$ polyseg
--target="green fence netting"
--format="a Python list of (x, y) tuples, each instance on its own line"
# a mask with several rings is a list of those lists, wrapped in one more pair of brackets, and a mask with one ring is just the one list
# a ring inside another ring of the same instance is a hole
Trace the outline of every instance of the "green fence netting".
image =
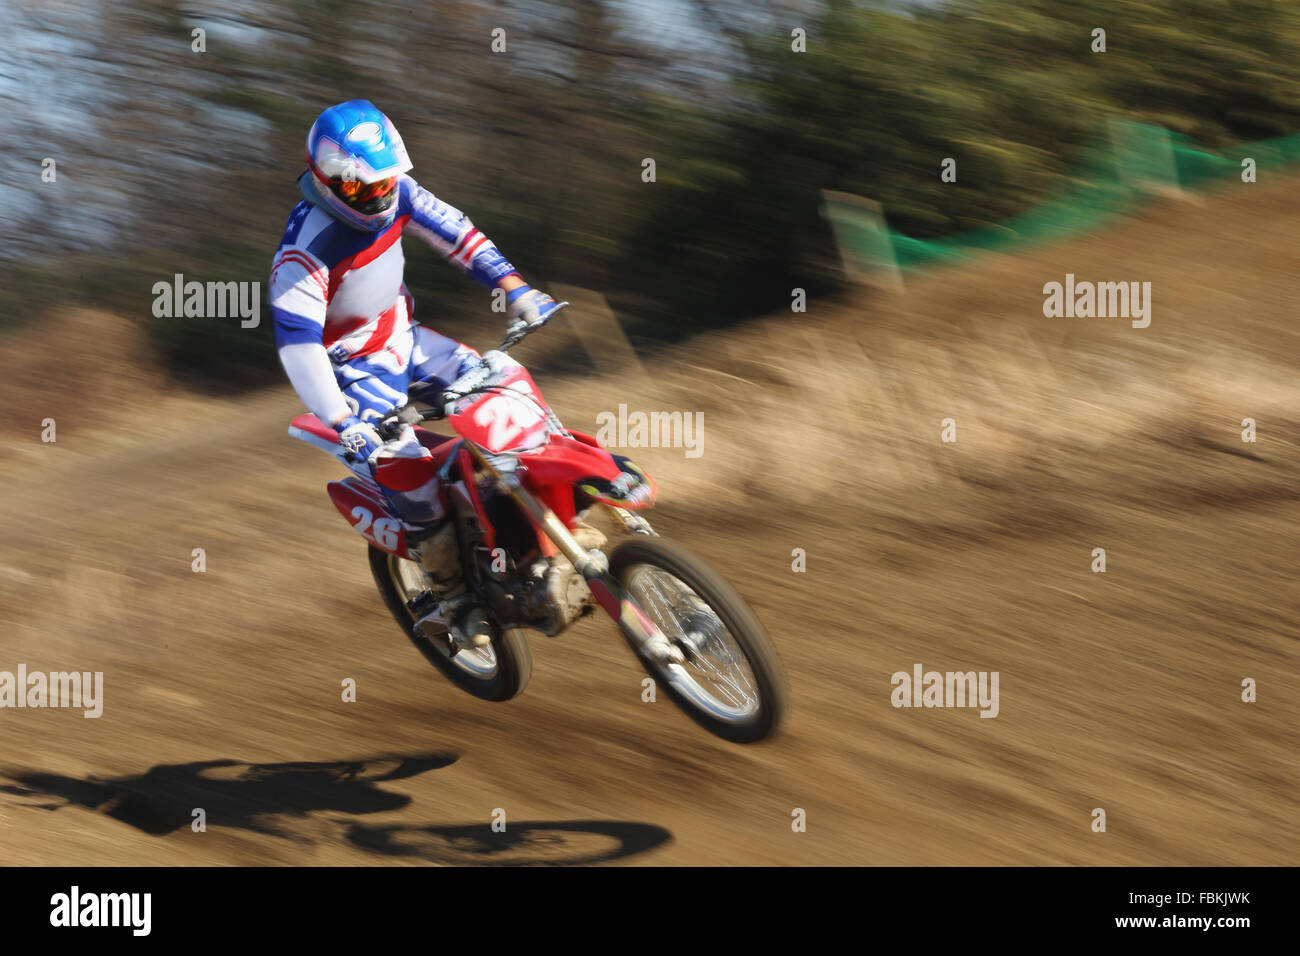
[(1134, 208), (1152, 196), (1208, 187), (1218, 183), (1241, 182), (1243, 159), (1252, 158), (1258, 167), (1273, 169), (1300, 161), (1300, 133), (1242, 145), (1214, 153), (1202, 149), (1189, 138), (1155, 126), (1119, 121), (1111, 126), (1110, 159), (1075, 172), (1060, 197), (1003, 222), (939, 239), (915, 239), (887, 227), (887, 211), (866, 200), (840, 193), (823, 193), (824, 211), (833, 227), (847, 273), (854, 277), (877, 276), (939, 265), (989, 250), (1006, 251), (1022, 246), (1071, 237)]

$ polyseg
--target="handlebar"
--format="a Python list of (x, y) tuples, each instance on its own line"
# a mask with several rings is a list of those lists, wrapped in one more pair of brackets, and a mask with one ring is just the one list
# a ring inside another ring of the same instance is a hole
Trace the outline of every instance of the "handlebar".
[[(375, 426), (377, 433), (386, 441), (398, 438), (404, 425), (414, 425), (427, 421), (440, 420), (445, 417), (447, 404), (464, 396), (450, 387), (439, 393), (437, 405), (421, 410), (409, 404), (403, 406), (381, 420)], [(546, 320), (535, 325), (521, 327), (507, 333), (502, 342), (495, 350), (503, 355), (529, 335), (541, 328), (562, 309), (570, 305), (567, 300), (559, 303), (545, 316)]]
[(495, 351), (505, 353), (524, 338), (541, 328), (562, 309), (570, 305), (568, 301), (557, 302), (553, 309), (545, 315), (544, 320), (538, 324), (525, 326), (507, 334), (502, 343)]

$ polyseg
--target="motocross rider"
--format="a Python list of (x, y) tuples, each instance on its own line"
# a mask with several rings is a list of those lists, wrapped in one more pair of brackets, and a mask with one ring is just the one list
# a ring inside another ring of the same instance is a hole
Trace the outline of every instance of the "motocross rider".
[[(400, 239), (404, 231), (415, 234), (452, 263), (488, 287), (504, 291), (510, 332), (544, 324), (559, 307), (552, 297), (528, 285), (515, 268), (462, 212), (437, 198), (407, 174), (412, 167), (401, 137), (389, 119), (367, 100), (352, 100), (325, 109), (310, 128), (306, 145), (308, 169), (297, 182), (304, 199), (294, 207), (271, 267), (269, 294), (277, 351), (289, 380), (308, 410), (339, 433), (341, 442), (372, 475), (425, 461), (432, 456), (407, 425), (398, 438), (385, 442), (373, 425), (413, 397), (433, 401), (438, 391), (482, 362), (475, 350), (414, 321), (412, 298), (403, 281), (404, 259)], [(435, 531), (417, 546), (422, 566), (444, 598), (463, 591), (452, 523), (444, 519), (434, 479), (415, 489), (390, 494), (403, 518)]]

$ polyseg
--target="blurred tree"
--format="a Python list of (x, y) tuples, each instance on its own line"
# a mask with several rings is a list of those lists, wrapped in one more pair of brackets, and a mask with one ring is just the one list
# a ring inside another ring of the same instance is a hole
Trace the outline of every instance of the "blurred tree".
[[(147, 322), (164, 362), (189, 383), (239, 389), (279, 375), (268, 333), (204, 320), (153, 319), (151, 284), (178, 271), (190, 278), (263, 282), (295, 193), (306, 130), (321, 108), (345, 99), (365, 96), (390, 113), (406, 138), (421, 182), (468, 213), (532, 279), (599, 288), (643, 336), (668, 337), (786, 305), (793, 286), (824, 293), (837, 282), (829, 231), (817, 209), (823, 188), (860, 193), (882, 202), (893, 225), (916, 237), (935, 237), (1002, 220), (1057, 195), (1099, 158), (1109, 119), (1123, 116), (1167, 126), (1212, 147), (1300, 129), (1300, 3), (1264, 0), (939, 0), (929, 3), (791, 0), (758, 6), (741, 0), (449, 0), (436, 5), (358, 0), (246, 0), (214, 10), (178, 0), (54, 0), (62, 23), (94, 24), (29, 41), (32, 16), (15, 18), (18, 39), (0, 76), (61, 76), (44, 94), (50, 123), (33, 116), (21, 127), (66, 159), (68, 201), (34, 196), (9, 249), (61, 250), (58, 261), (21, 256), (0, 288), (0, 324), (31, 313), (29, 290), (51, 303), (72, 294)], [(410, 280), (422, 319), (480, 343), (490, 315), (482, 290), (410, 242)], [(957, 161), (957, 182), (941, 183), (939, 166), (949, 156)], [(191, 50), (191, 29), (207, 29), (206, 53)], [(1093, 29), (1107, 30), (1107, 52), (1091, 52)], [(645, 157), (657, 160), (657, 182), (640, 180)], [(506, 53), (491, 51), (494, 29), (506, 30)], [(806, 53), (791, 49), (794, 28), (807, 32)]]

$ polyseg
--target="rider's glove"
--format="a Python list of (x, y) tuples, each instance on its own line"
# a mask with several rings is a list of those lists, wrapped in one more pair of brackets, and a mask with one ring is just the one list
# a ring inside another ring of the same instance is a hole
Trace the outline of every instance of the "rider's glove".
[(545, 324), (560, 307), (552, 297), (527, 285), (523, 285), (510, 291), (506, 297), (509, 320), (508, 334), (534, 329)]
[(340, 444), (358, 460), (366, 462), (385, 442), (371, 424), (361, 421), (356, 415), (350, 415), (333, 426), (340, 436)]

